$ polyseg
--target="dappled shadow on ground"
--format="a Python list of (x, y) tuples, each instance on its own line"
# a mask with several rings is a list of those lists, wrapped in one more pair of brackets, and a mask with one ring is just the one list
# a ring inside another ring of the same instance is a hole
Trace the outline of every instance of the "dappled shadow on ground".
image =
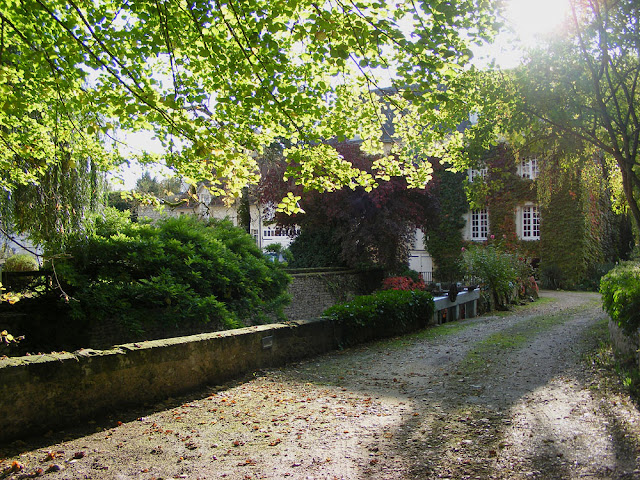
[[(262, 372), (234, 384), (198, 392), (151, 408), (107, 418), (104, 423), (92, 424), (93, 434), (78, 429), (68, 441), (43, 441), (22, 448), (23, 455), (6, 459), (5, 466), (16, 460), (22, 462), (24, 475), (55, 462), (62, 469), (47, 474), (49, 478), (228, 478), (371, 479), (492, 478), (634, 478), (636, 431), (629, 430), (613, 407), (605, 408), (590, 391), (589, 378), (581, 369), (582, 351), (593, 346), (582, 341), (584, 334), (602, 315), (599, 306), (590, 302), (593, 295), (554, 293), (556, 300), (520, 310), (514, 314), (468, 320), (411, 336), (367, 345), (314, 358), (286, 368)], [(47, 452), (63, 452), (47, 461)], [(628, 415), (638, 415), (629, 405)]]

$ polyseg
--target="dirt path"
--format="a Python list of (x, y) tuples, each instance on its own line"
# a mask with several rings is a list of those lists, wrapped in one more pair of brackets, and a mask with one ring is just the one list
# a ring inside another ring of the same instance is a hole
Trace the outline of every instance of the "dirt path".
[(603, 332), (603, 314), (595, 294), (545, 292), (541, 301), (505, 315), (489, 316), (445, 325), (410, 336), (325, 355), (287, 368), (261, 372), (245, 382), (156, 406), (155, 413), (136, 412), (131, 420), (113, 418), (108, 428), (94, 425), (96, 432), (90, 435), (68, 432), (74, 439), (22, 445), (22, 452), (0, 463), (0, 469), (23, 466), (20, 472), (0, 474), (0, 478), (22, 478), (41, 471), (45, 479), (145, 479), (196, 478), (345, 479), (616, 479), (639, 478), (640, 413), (622, 394), (604, 399), (598, 388), (597, 373), (586, 366), (585, 353), (595, 348)]

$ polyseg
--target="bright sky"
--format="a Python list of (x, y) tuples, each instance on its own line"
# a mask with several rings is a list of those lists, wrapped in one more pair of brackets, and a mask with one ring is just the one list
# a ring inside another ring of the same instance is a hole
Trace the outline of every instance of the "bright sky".
[(506, 0), (507, 4), (505, 15), (514, 33), (502, 33), (494, 45), (476, 54), (478, 55), (495, 57), (498, 64), (503, 68), (509, 68), (517, 66), (520, 62), (522, 51), (509, 41), (515, 37), (526, 47), (534, 46), (540, 37), (551, 33), (560, 26), (569, 11), (569, 0)]

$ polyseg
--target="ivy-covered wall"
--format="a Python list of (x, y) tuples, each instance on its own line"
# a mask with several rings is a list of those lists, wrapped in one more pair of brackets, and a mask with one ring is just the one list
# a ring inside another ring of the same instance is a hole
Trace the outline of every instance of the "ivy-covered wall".
[(465, 188), (471, 209), (487, 208), (489, 213), (489, 233), (502, 241), (504, 245), (509, 251), (516, 252), (526, 257), (530, 262), (540, 258), (540, 245), (538, 241), (526, 241), (518, 239), (516, 232), (516, 208), (527, 203), (538, 204), (537, 187), (538, 182), (520, 177), (517, 173), (516, 160), (512, 152), (504, 145), (499, 145), (485, 156), (482, 162), (487, 168), (487, 174), (484, 181), (479, 179), (473, 182), (465, 182)]
[(598, 287), (593, 284), (606, 269), (605, 264), (611, 264), (625, 256), (625, 250), (620, 241), (625, 221), (624, 217), (614, 213), (611, 208), (610, 193), (606, 180), (607, 176), (598, 158), (594, 157), (584, 161), (578, 170), (564, 171), (551, 161), (546, 164), (539, 181), (539, 202), (542, 206), (541, 239), (541, 275), (550, 287), (571, 288), (582, 286)]
[[(606, 172), (597, 157), (585, 159), (579, 169), (567, 170), (560, 167), (561, 163), (553, 158), (538, 159), (539, 175), (535, 181), (518, 176), (516, 155), (505, 145), (499, 145), (478, 162), (478, 167), (487, 166), (486, 178), (469, 182), (465, 174), (456, 174), (442, 170), (434, 173), (441, 208), (438, 224), (430, 229), (426, 247), (433, 257), (436, 268), (435, 276), (438, 280), (447, 281), (461, 278), (458, 264), (462, 245), (462, 230), (465, 225), (464, 214), (473, 209), (487, 208), (489, 212), (489, 232), (509, 250), (517, 253), (539, 267), (538, 276), (547, 287), (572, 288), (590, 285), (607, 262), (613, 262), (624, 257), (627, 240), (625, 234), (625, 218), (612, 212)], [(540, 240), (526, 241), (517, 238), (516, 209), (526, 204), (534, 204), (540, 207)]]
[(573, 181), (554, 192), (541, 210), (541, 262), (540, 271), (541, 277), (546, 286), (559, 288), (578, 285), (585, 276), (589, 261), (601, 261), (597, 246), (587, 235), (587, 222), (583, 212), (582, 197), (586, 195), (582, 190), (577, 181)]
[(465, 223), (463, 215), (469, 209), (463, 185), (465, 174), (449, 172), (441, 166), (434, 163), (433, 187), (434, 195), (438, 200), (439, 210), (434, 224), (425, 227), (425, 247), (434, 260), (434, 279), (438, 281), (452, 281), (461, 279), (460, 258), (463, 242), (462, 233)]

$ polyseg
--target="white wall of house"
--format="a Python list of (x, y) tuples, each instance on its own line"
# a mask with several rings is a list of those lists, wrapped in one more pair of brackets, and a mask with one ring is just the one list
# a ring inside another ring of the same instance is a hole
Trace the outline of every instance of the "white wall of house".
[(424, 281), (427, 282), (431, 282), (433, 278), (433, 259), (426, 249), (425, 246), (425, 234), (421, 229), (417, 229), (414, 238), (413, 244), (409, 254), (409, 263), (408, 267), (412, 270), (421, 273)]

